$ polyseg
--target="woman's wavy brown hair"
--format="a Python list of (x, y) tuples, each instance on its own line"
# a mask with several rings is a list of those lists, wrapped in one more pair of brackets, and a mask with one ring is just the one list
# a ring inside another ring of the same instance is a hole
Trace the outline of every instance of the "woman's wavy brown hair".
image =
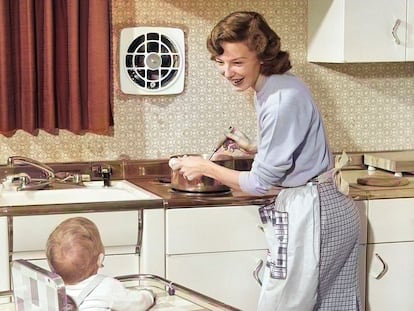
[(283, 74), (292, 67), (290, 61), (288, 51), (281, 51), (281, 45), (280, 38), (270, 27), (265, 20), (262, 15), (256, 12), (242, 11), (232, 13), (221, 20), (217, 24), (212, 30), (207, 40), (207, 48), (211, 54), (211, 59), (215, 60), (217, 56), (222, 55), (224, 51), (222, 45), (225, 42), (235, 43), (236, 42), (245, 42), (250, 50), (256, 52), (258, 58), (262, 63), (261, 70), (261, 74), (268, 76), (274, 74)]

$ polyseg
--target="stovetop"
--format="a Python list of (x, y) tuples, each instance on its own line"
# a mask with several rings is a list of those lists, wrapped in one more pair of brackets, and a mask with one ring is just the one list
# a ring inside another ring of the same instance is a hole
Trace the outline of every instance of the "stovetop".
[(193, 207), (207, 205), (247, 205), (251, 204), (258, 205), (264, 204), (274, 198), (277, 193), (276, 191), (264, 196), (254, 196), (238, 191), (230, 191), (214, 193), (198, 193), (173, 190), (170, 183), (169, 177), (157, 177), (150, 179), (133, 179), (129, 181), (159, 196), (164, 199), (164, 204), (166, 208), (181, 207)]

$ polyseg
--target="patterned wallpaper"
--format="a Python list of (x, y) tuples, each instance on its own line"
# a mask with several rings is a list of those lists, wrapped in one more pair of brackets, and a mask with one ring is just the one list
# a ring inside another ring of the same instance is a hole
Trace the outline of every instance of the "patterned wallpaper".
[[(251, 92), (235, 93), (216, 71), (205, 48), (205, 40), (211, 27), (222, 17), (235, 10), (255, 10), (262, 13), (282, 39), (283, 48), (290, 52), (293, 64), (293, 72), (304, 80), (312, 90), (322, 112), (333, 151), (373, 151), (414, 149), (414, 63), (324, 64), (314, 64), (306, 62), (307, 0), (234, 0), (230, 1), (212, 0), (112, 0), (114, 93), (114, 107), (115, 125), (113, 137), (88, 134), (79, 137), (63, 130), (57, 137), (43, 132), (36, 137), (20, 131), (10, 138), (0, 137), (0, 163), (4, 163), (9, 155), (23, 155), (49, 162), (60, 162), (102, 160), (114, 160), (123, 154), (135, 159), (166, 158), (173, 154), (210, 152), (222, 132), (230, 125), (238, 127), (251, 136), (256, 134), (255, 117)], [(140, 96), (122, 94), (119, 84), (119, 36), (121, 28), (134, 26), (172, 26), (184, 29), (186, 44), (186, 65), (185, 88), (183, 94), (164, 96)]]

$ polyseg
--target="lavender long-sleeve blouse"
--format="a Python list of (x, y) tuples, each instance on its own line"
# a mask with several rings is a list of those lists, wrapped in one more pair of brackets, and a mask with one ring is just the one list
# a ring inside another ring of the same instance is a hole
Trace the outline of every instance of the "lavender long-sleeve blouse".
[(258, 123), (258, 150), (250, 171), (242, 172), (239, 178), (240, 187), (245, 192), (252, 194), (265, 194), (272, 186), (293, 187), (303, 185), (311, 179), (332, 168), (333, 162), (321, 116), (310, 91), (302, 81), (292, 74), (287, 73), (280, 75), (274, 75), (267, 77), (261, 90), (257, 92), (255, 98)]

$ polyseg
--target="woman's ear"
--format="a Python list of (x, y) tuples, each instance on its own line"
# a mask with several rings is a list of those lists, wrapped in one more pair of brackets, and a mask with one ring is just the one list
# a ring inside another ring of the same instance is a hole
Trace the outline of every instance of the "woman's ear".
[(103, 253), (100, 253), (98, 257), (97, 264), (98, 267), (100, 268), (104, 267), (103, 263), (105, 256)]

